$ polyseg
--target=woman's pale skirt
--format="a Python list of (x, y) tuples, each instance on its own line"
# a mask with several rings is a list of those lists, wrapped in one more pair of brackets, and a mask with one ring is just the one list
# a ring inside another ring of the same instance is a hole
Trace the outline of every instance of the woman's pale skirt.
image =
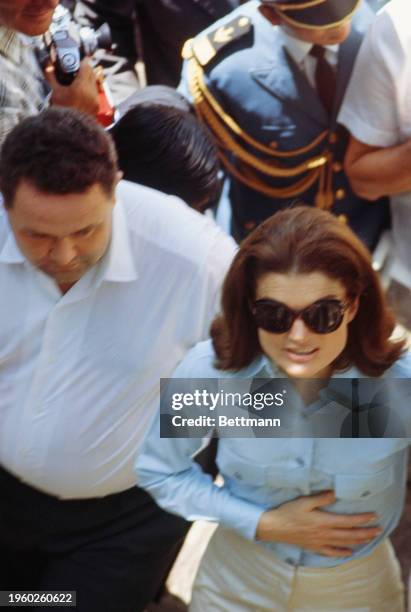
[(332, 568), (293, 567), (281, 561), (261, 545), (244, 539), (233, 531), (219, 527), (214, 533), (200, 565), (194, 584), (190, 612), (350, 612), (405, 612), (404, 591), (399, 564), (389, 540), (385, 540), (368, 556), (350, 561)]

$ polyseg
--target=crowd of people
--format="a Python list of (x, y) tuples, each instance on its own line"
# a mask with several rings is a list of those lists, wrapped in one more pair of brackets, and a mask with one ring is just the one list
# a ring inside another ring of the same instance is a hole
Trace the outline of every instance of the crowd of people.
[[(309, 437), (307, 416), (325, 409), (324, 388), (338, 379), (352, 380), (353, 398), (361, 395), (361, 379), (411, 379), (411, 360), (405, 339), (392, 336), (397, 321), (411, 328), (411, 257), (407, 229), (410, 225), (411, 45), (408, 0), (253, 0), (65, 1), (79, 23), (97, 27), (106, 21), (128, 70), (144, 59), (148, 85), (131, 92), (118, 107), (113, 124), (106, 130), (96, 121), (102, 93), (101, 74), (90, 57), (83, 57), (72, 83), (62, 85), (52, 62), (39, 62), (39, 39), (49, 28), (60, 0), (0, 0), (0, 551), (0, 591), (76, 592), (76, 607), (82, 612), (141, 612), (163, 592), (165, 580), (192, 521), (201, 518), (220, 524), (203, 556), (193, 589), (190, 611), (250, 612), (276, 610), (404, 612), (402, 573), (389, 539), (401, 516), (406, 486), (409, 433), (360, 437), (353, 424), (347, 439)], [(293, 384), (293, 407), (305, 437), (227, 437), (217, 426), (202, 428), (200, 437), (161, 437), (160, 379), (186, 379), (188, 391), (201, 379), (226, 380), (234, 387), (283, 378)], [(382, 283), (371, 254), (388, 235), (388, 290)], [(221, 210), (228, 214), (229, 223), (217, 224)]]

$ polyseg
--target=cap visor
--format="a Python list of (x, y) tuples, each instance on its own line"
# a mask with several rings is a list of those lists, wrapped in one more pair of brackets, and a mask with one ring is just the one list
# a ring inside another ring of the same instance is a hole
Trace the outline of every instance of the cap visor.
[(304, 9), (298, 10), (282, 10), (281, 14), (285, 21), (296, 26), (314, 28), (326, 28), (335, 27), (341, 24), (353, 15), (359, 4), (360, 0), (339, 0), (335, 1), (329, 1), (319, 5)]

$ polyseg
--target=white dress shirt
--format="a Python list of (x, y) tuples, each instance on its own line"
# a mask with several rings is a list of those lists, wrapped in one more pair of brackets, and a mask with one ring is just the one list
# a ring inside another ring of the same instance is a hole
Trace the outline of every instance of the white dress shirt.
[[(285, 32), (283, 28), (278, 28), (285, 47), (292, 58), (306, 76), (311, 86), (316, 90), (315, 77), (315, 73), (317, 61), (315, 57), (309, 54), (314, 45), (291, 36)], [(328, 45), (324, 46), (325, 50), (325, 54), (324, 56), (327, 62), (336, 70), (338, 61), (339, 44), (336, 45)]]
[[(384, 148), (399, 145), (411, 138), (411, 3), (407, 0), (391, 0), (379, 14), (367, 33), (357, 57), (352, 76), (340, 111), (339, 120), (351, 133), (358, 140), (372, 147)], [(410, 239), (411, 225), (411, 191), (390, 196), (395, 259), (390, 274), (396, 280), (411, 289), (411, 243)]]
[(176, 199), (144, 187), (122, 181), (118, 190), (118, 200), (113, 213), (113, 232), (110, 245), (103, 259), (91, 269), (63, 296), (53, 279), (31, 265), (18, 249), (4, 212), (0, 213), (0, 421), (0, 462), (4, 468), (36, 488), (62, 498), (98, 497), (128, 489), (136, 483), (133, 467), (137, 449), (157, 403), (160, 378), (169, 376), (189, 347), (208, 335), (209, 324), (215, 312), (219, 287), (235, 251), (235, 243), (210, 220), (193, 211)]

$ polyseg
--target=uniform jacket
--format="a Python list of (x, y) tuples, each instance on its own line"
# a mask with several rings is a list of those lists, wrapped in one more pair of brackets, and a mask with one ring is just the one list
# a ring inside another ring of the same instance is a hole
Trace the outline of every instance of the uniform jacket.
[[(243, 35), (234, 34), (230, 42), (220, 47), (214, 57), (201, 66), (205, 85), (225, 115), (233, 119), (243, 132), (271, 151), (275, 161), (287, 170), (329, 151), (333, 159), (328, 165), (333, 196), (332, 211), (337, 215), (342, 215), (368, 246), (373, 247), (382, 230), (388, 223), (387, 202), (368, 202), (353, 195), (343, 171), (342, 164), (348, 136), (343, 127), (336, 124), (336, 119), (362, 38), (375, 14), (364, 1), (354, 16), (350, 37), (340, 45), (337, 72), (337, 89), (334, 109), (331, 118), (326, 112), (317, 94), (304, 74), (289, 55), (283, 45), (278, 26), (274, 26), (258, 12), (259, 2), (252, 0), (232, 12), (194, 39), (193, 50), (207, 34), (219, 31), (229, 35), (234, 21), (244, 17), (249, 19), (251, 26)], [(271, 214), (297, 200), (309, 204), (314, 203), (320, 179), (300, 194), (286, 197), (267, 196), (243, 184), (232, 176), (230, 198), (233, 212), (233, 232), (240, 239)], [(304, 173), (295, 177), (265, 177), (268, 187), (284, 188), (308, 175)], [(242, 141), (247, 151), (260, 159), (267, 160), (271, 156)], [(237, 157), (231, 154), (230, 162), (241, 172)], [(320, 138), (325, 131), (326, 137)]]

